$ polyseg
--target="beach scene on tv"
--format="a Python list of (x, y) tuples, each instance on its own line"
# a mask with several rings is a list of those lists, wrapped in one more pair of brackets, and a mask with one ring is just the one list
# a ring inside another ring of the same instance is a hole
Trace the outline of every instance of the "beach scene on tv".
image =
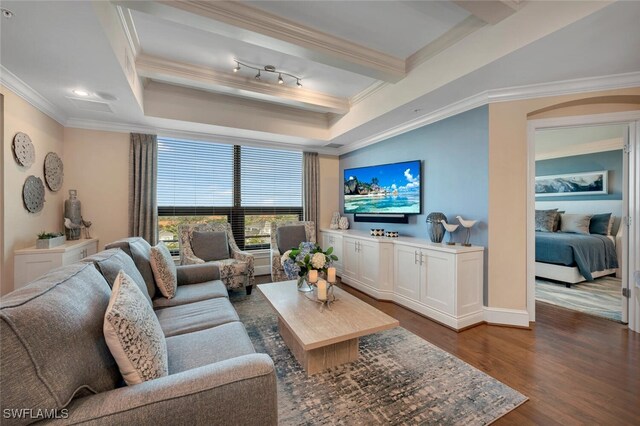
[(420, 213), (420, 161), (407, 162), (367, 167), (344, 170), (344, 213)]

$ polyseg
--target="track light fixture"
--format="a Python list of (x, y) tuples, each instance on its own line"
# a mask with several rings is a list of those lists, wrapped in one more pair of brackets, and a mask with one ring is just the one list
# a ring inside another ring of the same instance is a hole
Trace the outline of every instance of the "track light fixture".
[(279, 85), (283, 85), (285, 82), (282, 75), (290, 77), (296, 80), (296, 85), (298, 88), (302, 88), (301, 78), (292, 74), (281, 71), (277, 71), (275, 66), (271, 65), (266, 65), (262, 67), (258, 67), (246, 64), (237, 60), (233, 60), (236, 64), (236, 68), (233, 68), (234, 73), (237, 72), (243, 67), (257, 71), (257, 73), (255, 76), (255, 80), (261, 81), (261, 72), (265, 72), (269, 73), (278, 74), (278, 78), (277, 81)]

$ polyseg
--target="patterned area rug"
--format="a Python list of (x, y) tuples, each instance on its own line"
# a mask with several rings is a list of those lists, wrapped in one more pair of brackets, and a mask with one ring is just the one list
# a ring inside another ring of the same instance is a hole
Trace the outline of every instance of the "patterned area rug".
[(251, 296), (232, 294), (231, 299), (258, 352), (270, 354), (277, 368), (280, 424), (289, 425), (314, 424), (413, 424), (478, 425), (489, 424), (512, 410), (527, 400), (525, 396), (415, 335), (400, 327), (360, 338), (360, 360), (308, 377), (279, 336), (276, 315), (260, 291), (256, 288)]
[(605, 318), (614, 321), (621, 322), (622, 317), (621, 308), (621, 279), (613, 277), (602, 277), (590, 282), (584, 282), (572, 285), (571, 288), (566, 288), (565, 284), (543, 280), (536, 277), (536, 300), (541, 301), (570, 309)]

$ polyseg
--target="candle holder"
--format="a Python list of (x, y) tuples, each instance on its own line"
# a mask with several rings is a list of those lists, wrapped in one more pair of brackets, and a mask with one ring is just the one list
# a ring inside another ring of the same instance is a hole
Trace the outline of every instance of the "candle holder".
[(331, 305), (339, 300), (335, 296), (333, 289), (334, 289), (335, 283), (327, 282), (327, 296), (326, 300), (322, 300), (318, 298), (317, 291), (317, 287), (316, 283), (312, 284), (313, 291), (304, 294), (308, 299), (315, 302), (320, 304), (321, 313), (325, 308), (331, 311)]

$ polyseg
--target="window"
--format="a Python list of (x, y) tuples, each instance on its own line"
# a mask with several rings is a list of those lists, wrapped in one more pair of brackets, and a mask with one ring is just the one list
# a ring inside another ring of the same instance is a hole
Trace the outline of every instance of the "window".
[(231, 223), (235, 240), (241, 249), (250, 250), (268, 248), (270, 244), (270, 227), (272, 222), (302, 220), (302, 154), (298, 152), (187, 141), (159, 137), (158, 144), (158, 198), (159, 236), (175, 254), (178, 250), (178, 225), (188, 223), (204, 223), (214, 221), (225, 221)]

